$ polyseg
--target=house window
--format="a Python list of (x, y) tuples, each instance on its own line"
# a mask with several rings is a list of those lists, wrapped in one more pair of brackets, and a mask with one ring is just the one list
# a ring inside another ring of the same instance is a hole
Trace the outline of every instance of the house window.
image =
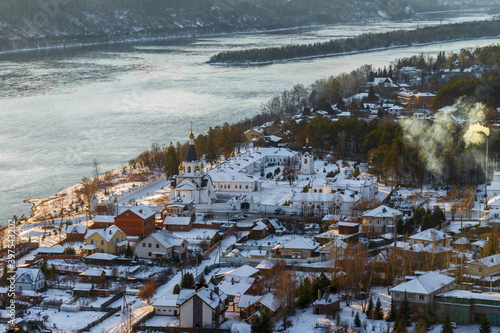
[(151, 248), (152, 246), (152, 244), (150, 243), (148, 243), (148, 247)]
[(90, 241), (91, 246), (92, 245), (94, 245), (94, 241), (92, 238)]
[(417, 295), (419, 296), (418, 299), (420, 300), (424, 300), (424, 295)]
[(250, 188), (248, 187), (250, 186), (246, 185), (246, 189)]
[(192, 167), (188, 166), (188, 173), (191, 173), (191, 168)]
[(152, 253), (150, 252), (148, 252), (148, 256), (151, 257)]
[(394, 292), (394, 297), (395, 299), (399, 299), (399, 295), (400, 296), (398, 292), (396, 292), (395, 294)]
[(104, 253), (104, 249), (100, 249), (100, 252), (103, 253)]
[(101, 240), (100, 243), (102, 245), (104, 245), (104, 240)]
[(142, 247), (146, 247), (146, 243), (142, 243)]
[(156, 248), (159, 248), (159, 244), (156, 244)]
[(420, 305), (419, 307), (419, 311), (423, 311), (424, 310), (424, 306)]
[(113, 239), (111, 239), (110, 242), (111, 245), (113, 245)]

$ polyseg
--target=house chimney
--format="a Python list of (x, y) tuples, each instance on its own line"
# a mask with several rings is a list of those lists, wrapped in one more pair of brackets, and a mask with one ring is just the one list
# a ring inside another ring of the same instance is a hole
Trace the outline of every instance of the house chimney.
[(219, 294), (219, 287), (217, 286), (214, 287), (214, 291), (218, 296)]
[(322, 299), (321, 298), (321, 290), (318, 290), (318, 300)]

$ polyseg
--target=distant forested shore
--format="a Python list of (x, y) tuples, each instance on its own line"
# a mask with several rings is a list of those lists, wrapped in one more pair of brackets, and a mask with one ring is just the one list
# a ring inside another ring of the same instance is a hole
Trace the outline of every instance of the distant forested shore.
[(388, 48), (413, 46), (411, 45), (479, 38), (500, 36), (500, 20), (492, 20), (490, 21), (481, 21), (467, 22), (420, 28), (413, 30), (400, 30), (382, 33), (373, 33), (363, 34), (356, 37), (344, 39), (338, 39), (311, 44), (280, 46), (282, 47), (260, 48), (223, 52), (217, 54), (211, 57), (208, 63), (215, 64), (240, 65), (259, 65), (281, 61), (307, 59), (321, 57), (369, 51)]

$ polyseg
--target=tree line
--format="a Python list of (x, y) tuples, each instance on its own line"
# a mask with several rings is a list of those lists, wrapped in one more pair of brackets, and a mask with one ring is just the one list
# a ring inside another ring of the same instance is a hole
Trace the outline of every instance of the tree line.
[(492, 21), (470, 22), (459, 23), (420, 28), (413, 30), (400, 30), (381, 33), (373, 33), (363, 34), (353, 38), (339, 39), (304, 45), (290, 45), (278, 47), (260, 48), (221, 52), (211, 57), (207, 63), (224, 64), (259, 64), (294, 59), (319, 57), (373, 50), (383, 48), (410, 46), (414, 44), (419, 44), (485, 37), (496, 36), (500, 35), (500, 21), (492, 19)]

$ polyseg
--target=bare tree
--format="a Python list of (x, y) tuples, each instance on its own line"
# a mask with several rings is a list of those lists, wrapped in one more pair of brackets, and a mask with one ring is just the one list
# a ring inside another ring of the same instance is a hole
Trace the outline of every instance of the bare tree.
[(96, 177), (96, 181), (99, 177), (99, 163), (97, 159), (94, 159), (93, 162), (94, 174), (95, 179)]

